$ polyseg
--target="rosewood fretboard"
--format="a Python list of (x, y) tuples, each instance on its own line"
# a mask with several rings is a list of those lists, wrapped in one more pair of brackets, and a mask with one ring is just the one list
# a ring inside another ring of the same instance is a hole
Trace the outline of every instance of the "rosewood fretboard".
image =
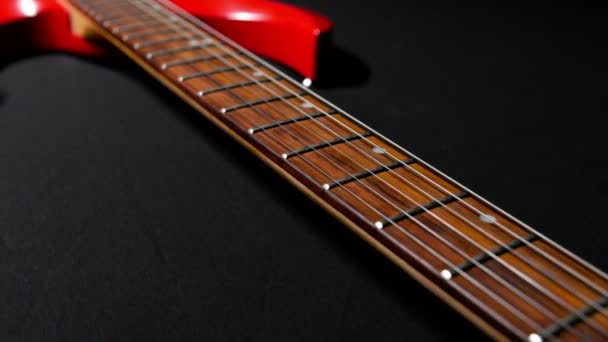
[(442, 175), (412, 155), (205, 25), (168, 3), (148, 0), (71, 0), (66, 3), (73, 16), (75, 28), (104, 37), (189, 103), (231, 135), (417, 279), (494, 337), (527, 339), (534, 342), (549, 339), (608, 339), (608, 277), (530, 228), (512, 218), (468, 190)]

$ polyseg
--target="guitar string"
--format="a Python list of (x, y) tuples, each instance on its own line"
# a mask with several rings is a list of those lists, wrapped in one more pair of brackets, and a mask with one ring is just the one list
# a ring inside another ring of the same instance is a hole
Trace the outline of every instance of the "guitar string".
[[(557, 266), (564, 269), (569, 273), (604, 295), (608, 296), (607, 292), (588, 279), (584, 276), (538, 248), (533, 244), (512, 233), (509, 228), (504, 226), (498, 222), (499, 227), (535, 251), (535, 253), (547, 259)], [(600, 271), (589, 265), (567, 251), (563, 250), (563, 248), (528, 226), (527, 229), (564, 252), (594, 273), (601, 278), (608, 279), (608, 277)], [(234, 45), (239, 46), (232, 41), (206, 24), (186, 13), (178, 7), (164, 0), (158, 0), (167, 6), (179, 11), (190, 19), (214, 34), (223, 38)], [(452, 195), (449, 191), (445, 189), (440, 185), (436, 183), (425, 175), (419, 173), (416, 169), (412, 169), (413, 172), (417, 173), (432, 184), (441, 189), (444, 193)], [(455, 199), (469, 209), (475, 212), (479, 215), (485, 214), (459, 197)], [(326, 104), (330, 107), (336, 107), (309, 90), (312, 95)], [(338, 110), (343, 114), (353, 120), (353, 122), (359, 122), (347, 113), (341, 110)], [(392, 156), (396, 162), (404, 163), (402, 161)], [(406, 164), (404, 164), (407, 169), (412, 167)], [(263, 61), (259, 60), (263, 64), (268, 64)], [(271, 70), (275, 68), (268, 66)], [(298, 83), (294, 81), (295, 85)], [(366, 125), (360, 124), (364, 127)]]
[[(183, 10), (171, 3), (161, 0), (159, 1), (162, 2), (168, 7), (170, 7), (177, 10), (181, 10), (181, 12), (185, 12)], [(185, 13), (186, 15), (194, 21), (200, 24), (201, 26), (208, 27), (208, 25)], [(217, 31), (210, 27), (209, 26), (208, 31), (212, 31), (216, 33), (216, 34), (225, 38), (222, 34), (217, 32)], [(316, 95), (317, 98), (327, 103), (327, 101), (323, 99), (318, 97), (319, 96), (311, 92), (311, 95)], [(597, 288), (596, 287), (596, 291), (601, 292), (604, 290)], [(238, 44), (234, 44), (230, 39), (225, 39), (230, 42), (231, 42), (235, 45), (239, 45)], [(543, 235), (537, 232), (536, 233), (536, 234), (542, 237)], [(346, 113), (342, 113), (345, 115), (350, 117), (351, 116)], [(601, 272), (598, 275), (605, 277)], [(352, 121), (357, 121), (357, 120), (351, 117)], [(529, 243), (528, 241), (523, 241), (522, 242), (530, 244)], [(333, 105), (329, 104), (330, 107), (336, 107)], [(468, 203), (464, 203), (465, 206), (468, 206)], [(482, 214), (484, 213), (479, 211), (478, 214)], [(462, 201), (462, 199), (458, 198), (459, 201)], [(503, 227), (501, 228), (508, 229), (507, 227)], [(469, 209), (477, 209), (473, 207)], [(551, 240), (547, 239), (545, 239), (549, 242)], [(547, 257), (551, 256), (545, 255), (543, 256)], [(597, 270), (594, 270), (595, 273), (597, 273)], [(583, 276), (577, 275), (581, 278)], [(265, 64), (262, 60), (261, 63)], [(417, 172), (415, 169), (412, 171)], [(400, 161), (397, 158), (396, 161)], [(404, 166), (408, 167), (408, 164)], [(422, 175), (420, 175), (424, 177), (426, 176)]]
[[(535, 245), (515, 233), (498, 221), (497, 226), (508, 234), (529, 247), (533, 250), (535, 254), (547, 259), (556, 266), (563, 269), (577, 280), (582, 282), (604, 296), (608, 296), (608, 293), (593, 282), (571, 268), (540, 249)], [(560, 277), (555, 276), (555, 274), (537, 263), (531, 262), (508, 245), (503, 245), (504, 248), (519, 259), (527, 263), (537, 270), (558, 286), (570, 292), (576, 297), (580, 299), (593, 308), (601, 315), (608, 316), (596, 302), (585, 296), (579, 295), (577, 290), (573, 290), (569, 284), (562, 282)], [(443, 192), (451, 195), (455, 195), (409, 165), (405, 164), (404, 166), (428, 181)], [(459, 214), (443, 203), (438, 203), (443, 207), (463, 221), (478, 230), (482, 229), (474, 223)], [(457, 196), (456, 200), (462, 204), (467, 208), (475, 212), (479, 215), (483, 215), (484, 213)], [(551, 242), (541, 234), (536, 232), (535, 236)], [(396, 158), (389, 153), (395, 161), (404, 164), (402, 160)], [(381, 164), (379, 165), (386, 168), (386, 165)], [(398, 173), (396, 176), (403, 179)], [(484, 230), (480, 231), (487, 236)], [(368, 142), (375, 145), (372, 141)], [(395, 171), (388, 170), (390, 173)], [(335, 107), (331, 105), (328, 107)], [(598, 272), (592, 269), (596, 273)]]
[[(372, 209), (376, 210), (375, 209), (375, 208), (372, 207)], [(404, 246), (399, 246), (402, 247)], [(481, 305), (484, 306), (486, 305)], [(490, 311), (492, 311), (491, 309)], [(466, 277), (465, 276), (465, 278), (466, 278)], [(462, 291), (462, 290), (461, 289), (461, 291)]]
[(219, 85), (219, 84), (218, 83), (218, 85)]
[[(504, 248), (523, 261), (528, 263), (532, 265), (544, 274), (549, 279), (559, 279), (559, 277), (552, 276), (553, 274), (552, 272), (545, 270), (537, 264), (532, 262), (527, 261), (523, 258), (517, 252), (513, 253), (513, 249), (508, 246), (509, 245), (504, 245)], [(590, 300), (586, 297), (581, 297), (566, 284), (565, 286), (562, 282), (556, 284), (557, 285), (573, 293), (577, 297), (586, 301), (600, 313), (603, 314), (602, 309), (598, 307), (595, 302), (589, 302)], [(535, 248), (536, 246), (530, 243), (526, 240), (517, 235), (510, 231), (510, 229), (499, 224), (501, 229), (517, 239), (522, 241), (526, 244)], [(459, 217), (460, 219), (479, 230), (478, 226), (459, 214), (455, 213), (449, 206), (445, 206), (444, 204), (439, 202), (440, 205), (445, 207), (449, 211)], [(436, 183), (424, 175), (419, 172), (415, 169), (406, 164), (405, 166), (412, 169), (416, 173), (425, 178), (432, 184), (437, 185)], [(454, 197), (459, 201), (465, 204), (466, 207), (469, 207), (477, 211), (474, 207), (470, 206), (467, 202), (458, 197)], [(393, 159), (394, 159), (398, 162), (402, 163), (402, 160), (396, 158), (389, 153)], [(487, 236), (486, 231), (481, 230), (482, 233)], [(447, 191), (439, 185), (443, 192)], [(400, 178), (402, 178), (399, 174), (395, 174)], [(386, 167), (384, 164), (380, 164), (381, 166)], [(594, 287), (597, 291), (597, 286), (591, 286)], [(484, 214), (479, 211), (478, 214)], [(597, 292), (603, 292), (601, 289)], [(584, 281), (585, 283), (589, 283), (588, 281)], [(374, 143), (370, 141), (371, 145)], [(496, 241), (495, 237), (492, 239)], [(581, 275), (575, 275), (575, 279), (577, 276)], [(448, 190), (447, 193), (451, 193)]]
[[(464, 217), (453, 210), (449, 207), (440, 202), (437, 203), (444, 207), (455, 216), (456, 216), (461, 220), (467, 223), (471, 226), (485, 235), (509, 251), (513, 254), (519, 259), (526, 263), (530, 264), (544, 275), (545, 275), (548, 280), (553, 280), (554, 283), (565, 290), (570, 292), (576, 297), (580, 299), (584, 302), (589, 306), (593, 307), (601, 314), (603, 314), (602, 309), (596, 303), (585, 296), (583, 297), (579, 295), (577, 291), (573, 289), (567, 284), (560, 281), (558, 282), (554, 281), (555, 279), (559, 279), (559, 277), (555, 277), (553, 273), (545, 269), (537, 263), (531, 262), (524, 257), (523, 257), (517, 252), (513, 253), (513, 249), (508, 246), (504, 244), (498, 239), (492, 235), (486, 232), (474, 223)], [(388, 170), (400, 178), (409, 183), (412, 184), (411, 182), (406, 179), (402, 177), (397, 173), (392, 170)], [(349, 142), (347, 142), (357, 149), (365, 155), (367, 153), (360, 149), (355, 145)], [(437, 199), (427, 194), (426, 192), (422, 191), (424, 194), (432, 200), (436, 201)], [(379, 163), (379, 165), (386, 168), (386, 164), (380, 163), (373, 157), (371, 158), (375, 161)], [(355, 133), (357, 133), (356, 131), (340, 122), (340, 124), (344, 126), (349, 129)], [(521, 237), (513, 233), (509, 235), (515, 236), (519, 239), (523, 239)], [(308, 114), (300, 110), (302, 114), (306, 115)], [(459, 201), (464, 201), (458, 197), (456, 197)], [(273, 94), (273, 91), (267, 90), (271, 94)], [(415, 172), (421, 174), (417, 170), (413, 169)], [(292, 93), (292, 95), (301, 96), (294, 93)], [(561, 301), (562, 305), (568, 305)], [(282, 86), (289, 91), (293, 91), (287, 88)], [(403, 163), (401, 159), (398, 159), (399, 162)], [(342, 138), (339, 134), (335, 136)], [(492, 257), (496, 258), (496, 256), (492, 254)], [(550, 296), (554, 295), (551, 292), (549, 295)], [(574, 308), (570, 307), (570, 310), (574, 310)], [(334, 118), (334, 121), (338, 121), (338, 120)], [(503, 227), (503, 230), (505, 230), (506, 227)], [(372, 173), (373, 177), (376, 175)], [(386, 183), (390, 186), (393, 185)], [(277, 96), (281, 98), (283, 96)], [(318, 106), (317, 109), (321, 109)], [(325, 112), (322, 109), (321, 112)], [(317, 121), (316, 119), (311, 121)], [(556, 301), (560, 301), (557, 298)], [(241, 58), (234, 56), (239, 59)], [(373, 142), (369, 141), (374, 145)], [(398, 191), (398, 189), (394, 189)], [(499, 261), (502, 259), (498, 259)], [(264, 88), (266, 87), (261, 86)], [(331, 131), (334, 133), (336, 132)], [(273, 81), (275, 80), (270, 80)], [(294, 104), (289, 104), (292, 105)], [(427, 178), (429, 177), (424, 177)], [(449, 194), (452, 195), (454, 194)], [(539, 286), (534, 286), (537, 287)]]
[[(522, 241), (525, 244), (532, 247), (535, 251), (539, 251), (543, 254), (540, 254), (545, 257), (549, 257), (554, 264), (556, 260), (549, 255), (548, 255), (543, 251), (536, 248), (535, 249), (536, 246), (528, 242), (527, 240), (523, 239), (523, 240), (518, 236), (513, 234), (508, 228), (503, 226), (499, 222), (499, 227), (500, 225), (501, 229), (505, 230), (511, 235)], [(463, 203), (464, 203), (465, 206), (478, 212), (478, 214), (483, 214), (483, 213), (470, 205), (465, 201), (457, 197), (455, 199)], [(567, 271), (576, 277), (583, 278), (584, 282), (587, 283), (589, 282), (586, 279), (576, 272), (576, 274), (572, 272), (573, 270), (568, 267)], [(427, 177), (423, 174), (419, 174), (424, 178), (425, 178), (433, 184), (433, 182), (436, 186), (438, 185), (442, 190), (443, 191), (448, 193), (450, 192), (446, 190), (442, 187)], [(165, 3), (165, 5), (169, 5), (170, 7), (177, 8), (174, 5)], [(203, 23), (197, 20), (195, 20), (204, 26), (208, 26)], [(412, 169), (415, 173), (419, 173), (417, 170), (412, 168)], [(506, 246), (508, 250), (512, 251), (512, 249), (507, 246)], [(351, 116), (346, 113), (342, 113), (344, 114), (348, 117)], [(394, 159), (398, 162), (402, 163), (402, 161), (400, 160)], [(537, 233), (537, 235), (541, 236), (542, 238), (542, 234)], [(322, 102), (326, 102), (323, 98), (322, 100), (321, 98)], [(405, 166), (409, 168), (409, 165), (406, 164)], [(597, 292), (603, 292), (601, 289)], [(330, 105), (329, 107), (336, 107), (331, 105)], [(597, 290), (597, 286), (594, 286), (596, 290)], [(355, 121), (356, 122), (357, 121), (353, 119), (353, 121)], [(391, 153), (391, 157), (395, 158), (393, 157)], [(442, 203), (439, 204), (443, 205)], [(544, 238), (547, 240), (549, 239)], [(467, 222), (469, 222), (468, 219)], [(216, 30), (211, 30), (214, 31)], [(318, 100), (318, 95), (317, 98)]]
[(313, 164), (313, 166), (314, 166), (314, 165)]

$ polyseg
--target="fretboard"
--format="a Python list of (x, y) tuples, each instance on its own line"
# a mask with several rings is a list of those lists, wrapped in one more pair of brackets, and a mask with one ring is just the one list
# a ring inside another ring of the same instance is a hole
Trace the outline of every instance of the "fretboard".
[(406, 271), (495, 338), (514, 338), (535, 341), (550, 339), (608, 339), (608, 276), (434, 169), (416, 157), (209, 27), (168, 2), (149, 0), (71, 0), (66, 3), (79, 26), (85, 23), (225, 131)]

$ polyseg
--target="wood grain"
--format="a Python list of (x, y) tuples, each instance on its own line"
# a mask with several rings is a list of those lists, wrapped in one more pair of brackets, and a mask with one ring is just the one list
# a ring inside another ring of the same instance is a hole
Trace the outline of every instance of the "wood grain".
[[(117, 1), (83, 0), (67, 2), (77, 32), (103, 36), (160, 81), (254, 153), (379, 250), (493, 337), (499, 339), (513, 338), (526, 339), (530, 333), (544, 334), (557, 325), (546, 338), (572, 339), (581, 337), (608, 338), (608, 314), (604, 308), (608, 287), (607, 277), (475, 195), (436, 172), (421, 161), (411, 159), (410, 155), (263, 62), (205, 27), (200, 27), (165, 7), (152, 11), (149, 0)], [(380, 170), (326, 190), (322, 186), (371, 169)], [(201, 41), (209, 38), (218, 44), (202, 48), (187, 49), (190, 39)], [(436, 202), (457, 194), (464, 194), (463, 198), (440, 204)], [(173, 49), (184, 49), (151, 58), (147, 55)], [(166, 67), (167, 64), (192, 59), (201, 61)], [(310, 147), (319, 146), (283, 159), (283, 155)], [(228, 86), (234, 87), (199, 96), (199, 93)], [(449, 269), (453, 277), (448, 280), (440, 275)], [(170, 17), (179, 17), (178, 21), (168, 24), (164, 21)], [(393, 168), (386, 166), (407, 160), (411, 161)], [(512, 248), (503, 247), (514, 242), (524, 241)], [(194, 74), (200, 74), (185, 81), (179, 78)], [(386, 222), (385, 227), (377, 229), (376, 222)], [(574, 314), (582, 319), (564, 321)], [(254, 132), (249, 130), (274, 125)], [(530, 236), (535, 237), (531, 242), (523, 240)], [(254, 84), (236, 86), (253, 80)], [(185, 39), (172, 39), (185, 34)], [(140, 37), (125, 40), (130, 35)], [(462, 265), (473, 264), (465, 269)]]

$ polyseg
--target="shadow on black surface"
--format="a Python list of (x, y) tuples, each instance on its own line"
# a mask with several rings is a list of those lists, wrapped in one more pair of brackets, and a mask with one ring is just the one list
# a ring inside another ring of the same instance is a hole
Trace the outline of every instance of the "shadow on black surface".
[[(26, 55), (14, 54), (10, 55), (8, 55), (0, 56), (0, 72), (5, 68), (9, 67), (12, 64), (22, 59), (27, 57)], [(4, 104), (6, 100), (8, 95), (6, 91), (1, 89), (0, 90), (0, 107)]]
[(0, 56), (0, 71), (1, 71), (5, 68), (9, 67), (12, 64), (21, 60), (32, 56), (32, 54), (18, 53), (13, 53), (15, 54), (1, 55)]
[[(351, 86), (358, 86), (366, 83), (370, 77), (370, 67), (361, 58), (349, 51), (341, 47), (333, 45), (326, 37), (327, 41), (321, 42), (318, 60), (317, 77), (313, 83), (315, 87), (324, 89), (350, 87)], [(269, 60), (270, 63), (296, 80), (301, 80), (303, 77), (282, 64)]]
[(359, 57), (345, 49), (328, 43), (322, 45), (319, 53), (318, 70), (318, 78), (314, 85), (321, 88), (334, 88), (360, 85), (366, 83), (370, 77), (370, 67)]

